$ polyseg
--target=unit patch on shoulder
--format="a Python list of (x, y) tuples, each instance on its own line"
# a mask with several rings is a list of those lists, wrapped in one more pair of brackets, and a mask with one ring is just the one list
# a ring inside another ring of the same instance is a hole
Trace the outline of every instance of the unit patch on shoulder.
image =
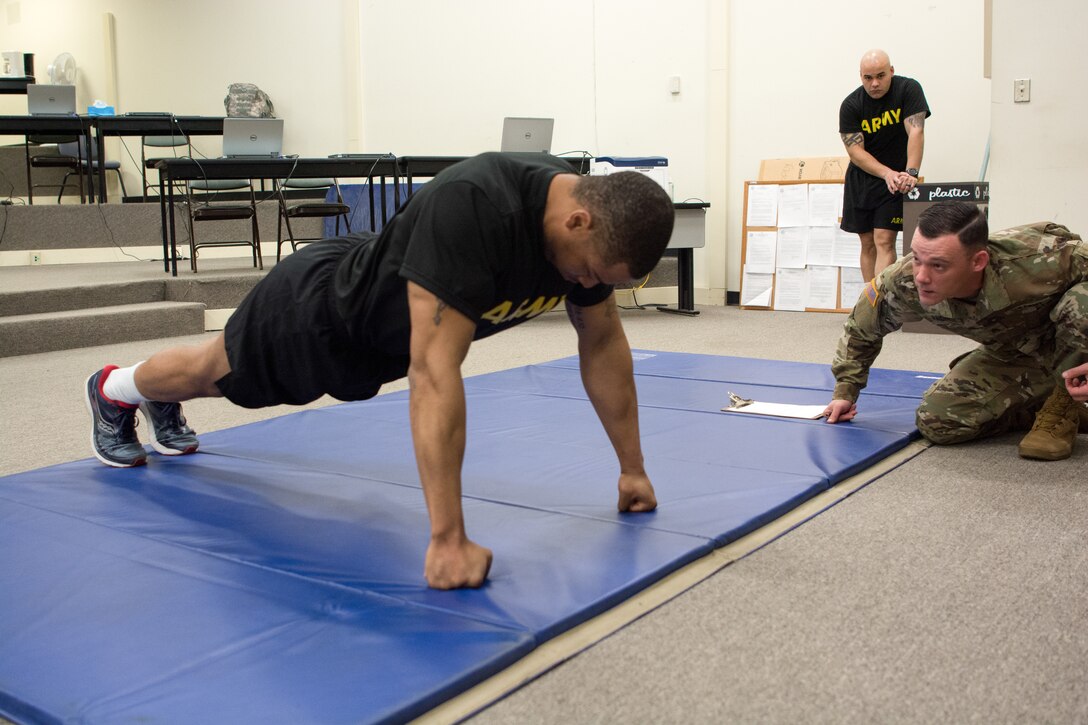
[(876, 279), (874, 278), (868, 282), (868, 284), (864, 287), (863, 294), (869, 302), (871, 306), (876, 307), (880, 294), (878, 287), (877, 289)]

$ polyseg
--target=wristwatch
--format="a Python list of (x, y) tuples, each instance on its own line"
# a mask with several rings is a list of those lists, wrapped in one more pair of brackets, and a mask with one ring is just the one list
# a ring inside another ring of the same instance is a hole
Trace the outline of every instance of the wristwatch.
[(906, 173), (911, 176), (917, 178), (919, 175), (919, 169), (915, 168), (907, 168)]

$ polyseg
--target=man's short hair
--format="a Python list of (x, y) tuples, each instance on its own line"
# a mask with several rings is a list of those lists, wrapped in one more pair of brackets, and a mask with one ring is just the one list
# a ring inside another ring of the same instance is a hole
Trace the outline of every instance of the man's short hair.
[(965, 247), (973, 251), (984, 249), (988, 240), (988, 225), (985, 213), (979, 206), (973, 203), (958, 201), (941, 201), (923, 210), (919, 216), (917, 228), (926, 238), (931, 239), (949, 234), (955, 235)]
[(606, 175), (581, 177), (573, 192), (574, 198), (588, 209), (595, 225), (600, 225), (593, 236), (603, 261), (607, 265), (626, 263), (633, 280), (648, 275), (659, 262), (671, 237), (675, 213), (672, 201), (659, 184), (641, 173), (626, 171)]

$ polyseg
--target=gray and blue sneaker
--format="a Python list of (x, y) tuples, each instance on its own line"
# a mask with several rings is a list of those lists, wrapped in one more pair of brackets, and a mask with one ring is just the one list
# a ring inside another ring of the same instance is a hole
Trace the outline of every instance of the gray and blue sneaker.
[(183, 455), (195, 452), (199, 446), (199, 441), (193, 429), (188, 426), (179, 403), (168, 403), (148, 401), (140, 404), (139, 408), (148, 424), (151, 447), (162, 455)]
[(101, 383), (116, 366), (108, 366), (88, 377), (85, 386), (85, 398), (93, 423), (91, 435), (92, 447), (96, 458), (107, 465), (115, 467), (132, 467), (142, 465), (146, 462), (147, 452), (140, 443), (135, 431), (136, 423), (136, 406), (128, 407), (116, 403), (106, 398), (102, 392)]

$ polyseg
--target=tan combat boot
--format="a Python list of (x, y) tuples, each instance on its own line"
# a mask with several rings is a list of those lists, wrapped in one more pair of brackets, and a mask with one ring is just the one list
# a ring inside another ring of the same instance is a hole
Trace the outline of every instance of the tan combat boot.
[(1054, 461), (1067, 458), (1071, 455), (1074, 442), (1080, 426), (1080, 414), (1079, 409), (1084, 407), (1072, 400), (1064, 386), (1059, 384), (1036, 415), (1034, 424), (1031, 430), (1022, 440), (1019, 445), (1019, 455), (1024, 458)]

